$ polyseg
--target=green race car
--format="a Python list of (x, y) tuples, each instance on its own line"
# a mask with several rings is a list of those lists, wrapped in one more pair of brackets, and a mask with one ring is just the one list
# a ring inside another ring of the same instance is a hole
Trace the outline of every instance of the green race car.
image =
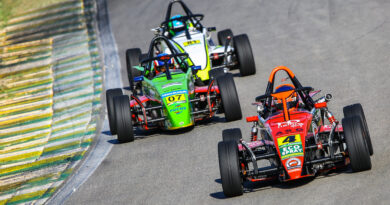
[(134, 135), (133, 126), (146, 130), (159, 128), (166, 130), (173, 130), (193, 126), (198, 121), (209, 119), (217, 113), (224, 113), (227, 121), (240, 120), (242, 116), (240, 105), (232, 74), (218, 73), (210, 73), (211, 77), (207, 85), (200, 85), (196, 82), (198, 78), (196, 74), (199, 70), (199, 67), (192, 65), (187, 53), (179, 53), (165, 36), (157, 36), (152, 40), (147, 57), (141, 62), (140, 66), (133, 66), (142, 74), (133, 79), (132, 96), (123, 95), (122, 90), (118, 88), (107, 90), (106, 95), (108, 116), (111, 134), (117, 134), (119, 142), (134, 141)]

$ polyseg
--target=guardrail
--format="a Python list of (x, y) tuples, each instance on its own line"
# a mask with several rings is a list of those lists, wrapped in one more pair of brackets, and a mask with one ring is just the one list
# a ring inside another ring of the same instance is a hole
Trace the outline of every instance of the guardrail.
[(101, 109), (100, 98), (102, 91), (102, 69), (95, 24), (96, 6), (94, 0), (70, 0), (34, 11), (30, 11), (9, 21), (4, 30), (0, 32), (0, 204), (16, 204), (30, 202), (41, 204), (45, 202), (57, 189), (72, 172), (87, 151), (95, 135)]

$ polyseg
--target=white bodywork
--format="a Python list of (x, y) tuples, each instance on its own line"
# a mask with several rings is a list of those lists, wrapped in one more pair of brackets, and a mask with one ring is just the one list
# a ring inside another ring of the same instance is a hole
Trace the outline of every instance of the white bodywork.
[[(222, 46), (215, 46), (212, 40), (209, 32), (204, 28), (202, 33), (195, 29), (189, 29), (189, 33), (192, 39), (187, 39), (185, 32), (183, 31), (171, 39), (176, 42), (180, 47), (184, 49), (186, 53), (188, 53), (191, 59), (196, 66), (201, 66), (202, 70), (206, 68), (211, 62), (208, 57), (214, 53), (224, 53), (226, 47)], [(233, 49), (229, 45), (227, 51), (232, 51)], [(228, 62), (229, 62), (230, 58), (227, 58)], [(208, 56), (207, 53), (207, 46), (208, 48)], [(209, 65), (211, 67), (213, 66)]]

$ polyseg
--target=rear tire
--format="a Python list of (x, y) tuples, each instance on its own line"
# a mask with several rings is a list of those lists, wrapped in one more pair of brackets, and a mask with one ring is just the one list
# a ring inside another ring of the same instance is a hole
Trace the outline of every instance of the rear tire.
[(126, 95), (121, 95), (123, 96), (118, 96), (114, 98), (115, 113), (116, 117), (117, 131), (117, 138), (120, 143), (125, 142), (134, 141), (134, 137), (132, 121), (129, 97)]
[(141, 75), (141, 71), (138, 70), (133, 68), (133, 66), (137, 66), (140, 64), (141, 50), (140, 48), (134, 48), (130, 49), (127, 49), (126, 52), (126, 65), (128, 77), (129, 84), (131, 88), (134, 86), (133, 78)]
[(234, 82), (233, 75), (229, 73), (226, 74), (217, 78), (218, 87), (220, 92), (223, 108), (225, 115), (226, 121), (231, 121), (238, 120), (242, 118), (242, 113), (235, 84)]
[(109, 124), (111, 134), (114, 135), (117, 133), (116, 127), (116, 123), (114, 107), (114, 101), (113, 103), (114, 97), (123, 95), (122, 89), (118, 88), (115, 89), (110, 89), (106, 91), (106, 98), (107, 112)]
[(253, 55), (251, 46), (249, 40), (248, 36), (245, 34), (240, 34), (242, 35), (235, 36), (233, 39), (234, 48), (238, 63), (238, 68), (239, 66), (241, 76), (245, 76), (252, 75), (256, 73), (256, 69)]
[(370, 155), (371, 157), (373, 154), (373, 148), (371, 140), (369, 131), (366, 120), (364, 112), (361, 104), (359, 103), (351, 105), (350, 105), (343, 108), (344, 117), (358, 116), (361, 118), (363, 125), (364, 132), (366, 133), (365, 136), (365, 140), (366, 140)]
[(224, 46), (228, 36), (232, 37), (231, 38), (235, 37), (233, 35), (233, 31), (232, 33), (231, 29), (226, 29), (221, 31), (220, 31), (217, 33), (219, 45)]
[(226, 197), (231, 197), (238, 196), (243, 194), (242, 178), (240, 174), (240, 169), (237, 143), (234, 141), (223, 141), (218, 143), (218, 149), (219, 165), (222, 184), (223, 191)]
[(240, 139), (242, 139), (242, 134), (240, 128), (234, 128), (230, 129), (226, 129), (222, 131), (222, 135), (223, 141), (234, 141), (238, 143), (240, 142)]
[(353, 116), (351, 117), (347, 117), (342, 120), (342, 124), (344, 132), (345, 141), (347, 145), (347, 149), (349, 154), (350, 161), (352, 169), (355, 172), (370, 170), (372, 166), (368, 148), (366, 141), (364, 137), (365, 134), (363, 128), (363, 124), (359, 116)]

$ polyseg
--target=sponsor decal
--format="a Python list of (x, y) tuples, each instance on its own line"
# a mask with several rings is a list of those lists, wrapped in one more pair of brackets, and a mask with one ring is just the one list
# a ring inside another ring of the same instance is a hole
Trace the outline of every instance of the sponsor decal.
[(288, 170), (298, 168), (302, 167), (301, 166), (301, 160), (297, 158), (293, 157), (295, 158), (291, 158), (286, 161), (286, 166)]
[(289, 120), (289, 121), (278, 123), (277, 122), (278, 128), (279, 128), (292, 127), (290, 128), (303, 127), (304, 123), (301, 123), (300, 120)]
[(174, 82), (176, 83), (170, 83), (162, 86), (162, 90), (163, 89), (173, 86), (180, 86), (183, 84), (179, 82)]
[(185, 42), (184, 41), (183, 46), (187, 47), (186, 46), (196, 45), (194, 44), (200, 44), (200, 40), (193, 40)]
[(284, 147), (280, 149), (281, 155), (282, 160), (290, 157), (303, 156), (303, 149), (301, 144), (299, 145), (295, 145)]
[(169, 113), (170, 112), (173, 112), (178, 115), (179, 114), (180, 114), (188, 108), (184, 107), (180, 104), (177, 105), (173, 107), (175, 108), (170, 109)]
[(162, 96), (165, 100), (168, 107), (169, 106), (176, 103), (185, 103), (186, 101), (185, 93), (186, 95), (187, 93), (187, 91), (183, 90), (181, 91), (175, 91), (163, 94)]
[(294, 135), (291, 135), (283, 137), (277, 138), (278, 145), (280, 152), (280, 153), (282, 160), (288, 158), (298, 156), (303, 156), (303, 148), (300, 135), (298, 134)]
[(162, 94), (161, 97), (163, 98), (173, 95), (183, 94), (187, 94), (187, 91), (185, 90), (177, 90), (179, 91), (174, 91)]

